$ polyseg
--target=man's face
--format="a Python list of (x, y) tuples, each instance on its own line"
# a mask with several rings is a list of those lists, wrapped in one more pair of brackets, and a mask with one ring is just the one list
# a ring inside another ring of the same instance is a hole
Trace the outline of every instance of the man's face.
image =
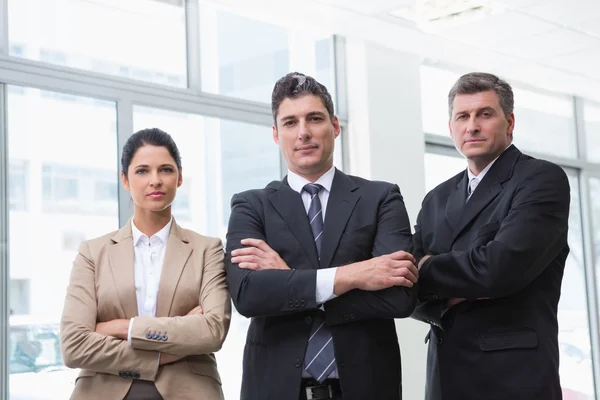
[(512, 134), (514, 127), (514, 113), (506, 116), (501, 107), (497, 93), (493, 90), (472, 94), (457, 94), (454, 99), (451, 118), (449, 122), (450, 134), (458, 151), (476, 165), (485, 165), (500, 155), (512, 141)]
[(332, 121), (320, 97), (313, 95), (307, 95), (296, 98), (286, 98), (279, 106), (276, 123), (273, 127), (273, 139), (280, 147), (289, 169), (293, 172), (310, 180), (316, 180), (333, 165), (334, 142), (340, 132), (339, 120), (335, 116)]

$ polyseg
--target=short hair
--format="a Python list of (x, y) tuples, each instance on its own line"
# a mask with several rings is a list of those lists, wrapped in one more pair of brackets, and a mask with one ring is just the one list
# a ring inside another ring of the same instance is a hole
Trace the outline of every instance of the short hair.
[(295, 99), (307, 95), (314, 95), (319, 97), (322, 101), (332, 121), (334, 117), (334, 109), (332, 97), (325, 86), (312, 77), (306, 75), (298, 72), (291, 72), (278, 80), (274, 86), (271, 99), (271, 107), (275, 125), (277, 124), (277, 118), (280, 105), (286, 98)]
[(165, 147), (169, 152), (176, 164), (178, 169), (181, 171), (182, 167), (180, 152), (171, 136), (167, 133), (157, 128), (151, 128), (147, 129), (141, 130), (129, 137), (124, 146), (121, 158), (121, 166), (123, 174), (127, 177), (128, 173), (128, 169), (138, 149), (146, 145)]
[(474, 94), (491, 90), (494, 90), (498, 96), (500, 105), (506, 117), (512, 113), (514, 109), (514, 95), (511, 86), (505, 81), (490, 73), (474, 72), (461, 76), (452, 87), (448, 95), (449, 116), (452, 116), (454, 98), (458, 95), (463, 94)]

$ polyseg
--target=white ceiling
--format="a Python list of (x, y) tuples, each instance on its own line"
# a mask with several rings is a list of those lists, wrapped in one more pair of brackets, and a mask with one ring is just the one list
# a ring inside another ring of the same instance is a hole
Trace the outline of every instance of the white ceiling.
[(445, 29), (432, 33), (421, 32), (413, 24), (389, 15), (390, 11), (414, 4), (416, 0), (307, 0), (301, 2), (295, 0), (212, 0), (260, 18), (302, 29), (325, 29), (333, 33), (378, 43), (384, 46), (407, 52), (420, 54), (424, 59), (464, 70), (482, 70), (495, 73), (511, 81), (523, 83), (553, 91), (582, 96), (600, 101), (600, 0), (492, 0), (505, 7), (504, 11), (464, 25)]

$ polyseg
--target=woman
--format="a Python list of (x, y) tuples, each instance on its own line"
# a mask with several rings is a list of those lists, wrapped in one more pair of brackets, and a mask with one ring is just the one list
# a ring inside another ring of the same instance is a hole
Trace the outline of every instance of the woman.
[(123, 150), (121, 179), (123, 185), (131, 194), (134, 204), (134, 217), (118, 231), (82, 243), (74, 262), (61, 322), (61, 342), (64, 361), (68, 367), (81, 369), (71, 399), (99, 400), (223, 399), (219, 376), (214, 355), (221, 347), (229, 327), (231, 307), (226, 285), (222, 245), (219, 239), (202, 236), (177, 225), (171, 214), (171, 205), (182, 182), (181, 158), (174, 142), (168, 134), (158, 129), (148, 129), (137, 132), (129, 138)]

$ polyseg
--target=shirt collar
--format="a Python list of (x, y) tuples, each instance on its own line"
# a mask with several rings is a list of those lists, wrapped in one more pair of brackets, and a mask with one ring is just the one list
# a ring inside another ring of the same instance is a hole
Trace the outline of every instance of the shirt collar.
[[(173, 218), (171, 218), (167, 224), (158, 232), (151, 237), (156, 237), (162, 241), (162, 243), (166, 243), (172, 226)], [(138, 245), (139, 241), (144, 237), (150, 240), (148, 237), (137, 228), (132, 217), (131, 222), (132, 232), (134, 247)]]
[[(288, 169), (288, 183), (291, 188), (296, 192), (301, 193), (305, 185), (312, 182), (296, 174)], [(313, 183), (322, 185), (324, 189), (330, 193), (335, 173), (335, 167), (333, 166), (326, 172), (316, 181)]]
[(470, 182), (473, 178), (477, 178), (477, 179), (480, 183), (484, 177), (489, 170), (490, 170), (492, 166), (495, 162), (505, 150), (512, 145), (512, 142), (506, 149), (497, 157), (492, 161), (477, 175), (473, 174), (469, 168), (467, 168), (468, 177)]

